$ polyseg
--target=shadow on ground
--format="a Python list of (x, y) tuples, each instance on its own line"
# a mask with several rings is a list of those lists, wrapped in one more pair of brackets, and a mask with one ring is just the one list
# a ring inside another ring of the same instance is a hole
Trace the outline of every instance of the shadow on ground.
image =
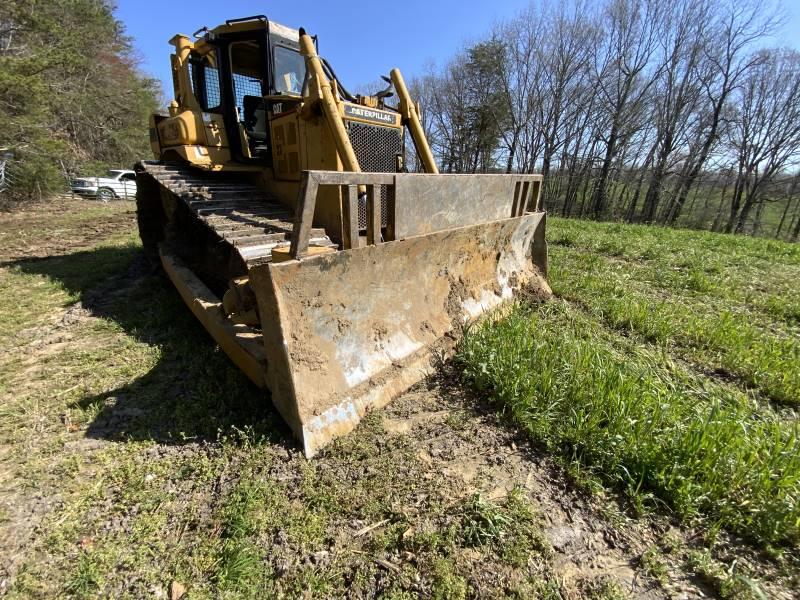
[[(87, 314), (107, 321), (120, 329), (137, 344), (118, 343), (120, 356), (109, 356), (109, 372), (99, 374), (99, 379), (109, 380), (110, 386), (126, 375), (115, 371), (123, 360), (123, 371), (145, 369), (145, 373), (103, 393), (85, 396), (72, 405), (94, 416), (86, 429), (88, 437), (118, 441), (147, 440), (172, 444), (218, 440), (222, 436), (246, 435), (248, 439), (268, 440), (290, 447), (296, 447), (290, 431), (273, 408), (267, 391), (258, 389), (231, 363), (189, 311), (166, 277), (148, 264), (137, 246), (103, 247), (62, 256), (19, 260), (3, 265), (25, 273), (41, 275), (59, 282), (80, 301), (67, 309), (67, 315)], [(98, 335), (95, 329), (84, 328), (85, 336)], [(93, 352), (91, 339), (86, 339), (85, 350)]]

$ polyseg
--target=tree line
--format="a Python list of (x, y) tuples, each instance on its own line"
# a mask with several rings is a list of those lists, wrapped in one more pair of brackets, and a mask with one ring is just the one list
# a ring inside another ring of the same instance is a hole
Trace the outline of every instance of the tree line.
[(6, 159), (7, 184), (0, 198), (5, 203), (23, 198), (42, 197), (65, 188), (67, 177), (76, 173), (91, 174), (115, 166), (127, 166), (150, 153), (147, 135), (147, 118), (159, 105), (159, 84), (139, 72), (131, 39), (125, 33), (123, 25), (113, 16), (114, 5), (106, 0), (0, 0), (0, 148)]
[(796, 50), (766, 47), (769, 39), (783, 25), (779, 7), (760, 0), (612, 0), (599, 3), (577, 0), (567, 3), (535, 1), (523, 14), (494, 27), (485, 38), (465, 48), (446, 63), (413, 80), (413, 89), (422, 106), (424, 127), (444, 172), (541, 172), (545, 178), (543, 198), (549, 211), (562, 215), (708, 228), (717, 231), (769, 235), (796, 240), (800, 234), (800, 54)]

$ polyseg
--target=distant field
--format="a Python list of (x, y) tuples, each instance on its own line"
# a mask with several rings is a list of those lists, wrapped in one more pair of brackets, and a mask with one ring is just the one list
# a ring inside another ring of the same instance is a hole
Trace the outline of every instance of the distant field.
[(800, 587), (797, 547), (798, 447), (798, 247), (761, 240), (560, 220), (550, 221), (551, 281), (557, 297), (545, 306), (518, 306), (508, 319), (473, 329), (456, 361), (362, 423), (312, 461), (306, 461), (264, 392), (254, 387), (213, 343), (165, 280), (143, 262), (131, 203), (64, 202), (0, 214), (0, 551), (0, 595), (12, 598), (170, 598), (267, 598), (618, 598), (789, 597)]
[(664, 228), (556, 220), (550, 222), (551, 281), (557, 299), (542, 306), (518, 306), (509, 318), (472, 329), (458, 356), (469, 380), (478, 390), (489, 391), (531, 438), (587, 474), (628, 493), (637, 504), (653, 507), (663, 506), (686, 519), (700, 518), (763, 546), (796, 548), (800, 539), (800, 433), (796, 412), (800, 399), (800, 246), (780, 242)]

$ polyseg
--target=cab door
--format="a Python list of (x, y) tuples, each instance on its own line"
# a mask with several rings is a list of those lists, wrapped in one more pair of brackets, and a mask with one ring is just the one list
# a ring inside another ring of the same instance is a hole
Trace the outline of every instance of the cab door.
[(269, 67), (267, 34), (264, 30), (222, 35), (218, 41), (220, 48), (220, 60), (223, 72), (227, 74), (223, 79), (222, 92), (224, 97), (226, 129), (233, 155), (237, 160), (247, 163), (269, 164), (271, 155), (270, 148), (270, 138), (263, 98), (269, 91)]

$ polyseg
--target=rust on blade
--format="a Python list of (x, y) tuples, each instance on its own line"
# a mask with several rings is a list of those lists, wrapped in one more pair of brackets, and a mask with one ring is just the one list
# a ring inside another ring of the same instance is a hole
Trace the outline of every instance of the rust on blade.
[(415, 236), (406, 239), (297, 260), (251, 266), (250, 277), (258, 300), (267, 359), (266, 381), (278, 408), (302, 442), (307, 456), (312, 456), (330, 440), (353, 429), (368, 409), (380, 407), (431, 372), (434, 353), (451, 351), (462, 326), (494, 310), (525, 289), (550, 294), (546, 279), (545, 214), (535, 213)]

